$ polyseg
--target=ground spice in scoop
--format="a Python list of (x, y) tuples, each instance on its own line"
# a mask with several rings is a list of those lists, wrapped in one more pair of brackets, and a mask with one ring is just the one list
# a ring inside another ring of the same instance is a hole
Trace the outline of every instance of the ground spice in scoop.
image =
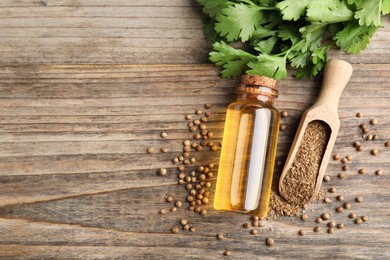
[(294, 159), (292, 165), (283, 180), (281, 190), (281, 195), (290, 203), (298, 206), (302, 206), (307, 203), (308, 203), (314, 192), (318, 173), (322, 160), (330, 135), (330, 128), (325, 122), (315, 120), (309, 123), (306, 128), (298, 150)]

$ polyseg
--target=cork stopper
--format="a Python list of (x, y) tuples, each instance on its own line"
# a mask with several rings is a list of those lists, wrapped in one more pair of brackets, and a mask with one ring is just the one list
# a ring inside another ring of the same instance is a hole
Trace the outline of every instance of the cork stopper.
[(241, 77), (241, 81), (243, 84), (250, 85), (254, 85), (268, 87), (274, 89), (276, 89), (276, 80), (273, 79), (268, 77), (257, 75), (242, 75)]

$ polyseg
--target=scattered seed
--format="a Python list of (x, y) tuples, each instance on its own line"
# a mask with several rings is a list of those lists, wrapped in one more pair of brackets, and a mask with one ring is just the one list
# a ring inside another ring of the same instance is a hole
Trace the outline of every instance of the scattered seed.
[(334, 228), (336, 225), (337, 224), (333, 221), (330, 222), (326, 225), (330, 228)]
[(174, 163), (178, 163), (179, 162), (179, 158), (177, 157), (176, 157), (172, 159), (173, 164)]
[(275, 242), (273, 238), (266, 238), (266, 245), (269, 246), (274, 246), (275, 244)]
[(378, 176), (381, 176), (383, 174), (382, 171), (383, 170), (378, 170), (374, 173)]
[(361, 174), (365, 174), (365, 172), (366, 172), (364, 168), (362, 168), (358, 170), (358, 173)]
[(210, 148), (211, 151), (217, 151), (218, 149), (219, 148), (215, 145), (212, 145)]
[(368, 126), (364, 123), (360, 125), (361, 130), (362, 129), (366, 129), (367, 127)]
[(357, 200), (355, 201), (359, 203), (363, 202), (363, 197), (359, 196), (358, 197), (357, 196), (355, 200)]
[(170, 210), (172, 213), (177, 211), (177, 208), (176, 207), (172, 207)]
[(331, 176), (325, 175), (323, 179), (324, 182), (329, 182), (331, 178), (329, 177)]
[(304, 209), (308, 209), (308, 204), (304, 204), (302, 208)]
[(180, 222), (183, 226), (188, 224), (188, 221), (186, 219), (182, 219)]
[(227, 250), (228, 251), (224, 251), (223, 255), (226, 256), (230, 256), (231, 254), (231, 252)]
[(350, 202), (347, 202), (343, 204), (343, 207), (346, 209), (350, 209), (351, 207), (351, 206)]
[(171, 203), (173, 200), (174, 199), (170, 196), (166, 198), (166, 202)]
[(385, 144), (386, 147), (390, 147), (390, 141), (386, 141)]
[(171, 230), (172, 233), (177, 234), (179, 233), (179, 228), (177, 227), (173, 227)]
[(327, 232), (330, 234), (333, 234), (334, 232), (334, 228), (328, 228)]
[(185, 119), (188, 120), (192, 120), (192, 116), (188, 114), (188, 115), (185, 116)]
[(202, 114), (202, 111), (199, 109), (195, 111), (195, 114), (199, 115)]
[(322, 219), (325, 220), (329, 220), (330, 216), (330, 214), (328, 213), (323, 213), (321, 216)]
[(345, 198), (341, 195), (338, 195), (337, 198), (338, 201), (343, 201), (344, 199)]
[(320, 232), (320, 227), (316, 227), (312, 230), (315, 230), (313, 231), (317, 233)]
[(202, 209), (200, 212), (201, 215), (206, 215), (207, 214), (207, 210), (206, 209)]
[(359, 141), (355, 141), (353, 144), (354, 147), (358, 147), (362, 145), (361, 144)]
[(161, 176), (165, 176), (167, 174), (167, 170), (165, 168), (161, 168), (159, 171), (159, 175)]
[(224, 239), (224, 235), (222, 234), (218, 234), (217, 237), (218, 240), (223, 240)]
[(253, 222), (252, 223), (253, 228), (254, 227), (258, 227), (259, 226), (259, 222), (257, 221)]
[(182, 202), (180, 201), (176, 201), (175, 204), (176, 207), (181, 207), (182, 206)]
[(373, 149), (372, 151), (371, 149), (371, 154), (375, 156), (377, 155), (379, 151), (377, 150), (379, 149)]
[(339, 173), (338, 176), (340, 179), (343, 179), (347, 176), (343, 173)]
[(324, 220), (320, 217), (318, 217), (316, 220), (317, 223), (320, 223)]
[(349, 166), (345, 165), (342, 167), (343, 172), (344, 171), (348, 171), (349, 170)]
[(343, 158), (342, 160), (341, 158), (341, 162), (344, 164), (346, 164), (348, 162), (347, 158)]
[(358, 225), (363, 223), (363, 220), (361, 218), (357, 218), (356, 220), (355, 218), (355, 224), (359, 224)]
[(191, 227), (190, 230), (190, 232), (195, 232), (196, 231), (195, 227)]
[(307, 218), (309, 218), (307, 214), (303, 214), (301, 217), (302, 220), (305, 221), (309, 219)]
[(337, 229), (343, 229), (344, 228), (344, 224), (338, 224), (337, 227)]
[(379, 138), (380, 137), (376, 134), (374, 135), (373, 136), (373, 140), (378, 140)]
[(212, 108), (212, 104), (211, 103), (207, 103), (206, 105), (205, 103), (205, 108), (208, 109)]
[(205, 115), (206, 117), (210, 117), (211, 115), (211, 113), (210, 112), (206, 112)]
[(366, 138), (366, 140), (371, 141), (373, 139), (373, 135), (367, 135)]
[(287, 127), (285, 124), (281, 124), (280, 126), (280, 130), (283, 131), (285, 131)]
[(281, 117), (285, 118), (286, 117), (288, 116), (288, 112), (286, 111), (282, 111), (281, 113)]
[(356, 112), (356, 117), (359, 118), (363, 117), (362, 116), (362, 113), (358, 112), (357, 114)]
[(353, 156), (351, 155), (347, 155), (346, 158), (348, 161), (352, 161), (353, 160)]
[(160, 209), (159, 213), (162, 215), (165, 215), (166, 214), (166, 210), (164, 209)]
[(332, 200), (328, 199), (330, 198), (326, 198), (323, 200), (325, 204), (328, 204), (332, 203)]
[(350, 213), (348, 217), (352, 219), (354, 219), (358, 216), (354, 213)]
[(360, 218), (364, 221), (362, 222), (367, 222), (368, 220), (368, 216), (363, 216)]
[(376, 125), (378, 122), (378, 120), (374, 118), (370, 120), (370, 124), (372, 125)]
[(258, 231), (257, 233), (257, 230), (253, 229), (252, 231), (251, 229), (251, 234), (253, 235), (257, 235)]
[(367, 129), (366, 127), (364, 130), (363, 128), (363, 133), (367, 134), (369, 131), (368, 127)]
[(330, 193), (335, 193), (336, 192), (336, 188), (332, 187), (328, 190)]
[(161, 147), (161, 152), (163, 153), (167, 153), (168, 152), (168, 148), (163, 147), (162, 149)]
[(359, 152), (363, 150), (364, 149), (360, 146), (359, 146), (355, 149)]
[(336, 210), (336, 212), (340, 213), (343, 212), (343, 207), (337, 207)]
[(164, 138), (168, 137), (168, 134), (166, 132), (162, 132), (161, 135), (162, 138)]
[(334, 156), (333, 154), (333, 159), (335, 160), (339, 160), (340, 158), (339, 154), (335, 154)]
[(300, 229), (298, 233), (300, 234), (298, 235), (304, 236), (305, 235), (305, 231), (302, 229), (301, 230)]
[(154, 148), (150, 147), (147, 149), (147, 153), (148, 153), (150, 154), (154, 152)]

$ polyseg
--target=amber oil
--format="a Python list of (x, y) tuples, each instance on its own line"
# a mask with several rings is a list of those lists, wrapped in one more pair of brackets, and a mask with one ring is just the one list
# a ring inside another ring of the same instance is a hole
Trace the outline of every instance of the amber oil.
[(272, 105), (278, 94), (274, 80), (266, 77), (251, 75), (244, 75), (241, 79), (241, 83), (237, 88), (238, 99), (228, 106), (223, 137), (214, 202), (214, 207), (218, 210), (224, 210), (250, 214), (258, 216), (262, 218), (267, 215), (271, 189), (277, 144), (280, 120), (280, 113)]

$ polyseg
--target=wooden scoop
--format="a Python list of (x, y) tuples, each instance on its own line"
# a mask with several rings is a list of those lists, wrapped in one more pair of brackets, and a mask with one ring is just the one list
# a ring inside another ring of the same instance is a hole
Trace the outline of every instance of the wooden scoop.
[[(300, 160), (296, 156), (306, 129), (309, 123), (316, 120), (322, 121), (327, 126), (330, 133), (318, 171), (314, 190), (311, 196), (307, 196), (305, 203), (315, 199), (321, 186), (324, 174), (336, 140), (340, 126), (340, 121), (338, 115), (338, 104), (342, 93), (352, 73), (352, 66), (348, 63), (341, 60), (333, 59), (328, 61), (325, 67), (321, 92), (315, 103), (307, 110), (303, 114), (299, 125), (283, 170), (279, 182), (279, 192), (287, 201), (291, 202), (293, 201), (283, 194), (282, 185), (286, 190), (286, 183), (283, 184), (283, 181), (290, 168), (294, 166), (293, 163), (294, 159)], [(295, 191), (288, 196), (297, 192)], [(314, 162), (306, 162), (310, 164)]]

